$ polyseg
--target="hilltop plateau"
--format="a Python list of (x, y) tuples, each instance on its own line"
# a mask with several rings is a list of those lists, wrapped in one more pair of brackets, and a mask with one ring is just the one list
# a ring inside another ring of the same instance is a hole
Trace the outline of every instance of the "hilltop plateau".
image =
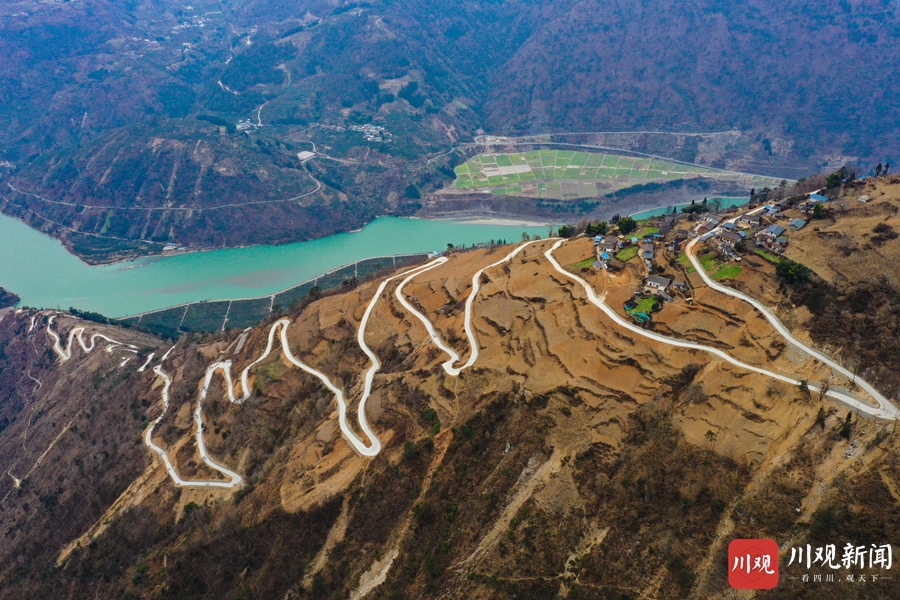
[[(726, 548), (734, 537), (771, 537), (787, 548), (804, 544), (886, 544), (900, 534), (898, 452), (892, 421), (867, 417), (887, 408), (876, 396), (893, 391), (880, 373), (891, 364), (874, 354), (852, 380), (802, 349), (810, 343), (850, 364), (859, 352), (840, 319), (831, 323), (835, 336), (821, 345), (813, 313), (789, 307), (799, 290), (778, 282), (773, 263), (748, 256), (731, 285), (776, 308), (797, 339), (789, 340), (750, 303), (713, 289), (674, 257), (666, 272), (688, 286), (639, 327), (622, 307), (644, 284), (641, 265), (630, 259), (614, 270), (595, 270), (592, 239), (546, 240), (453, 254), (314, 300), (248, 330), (181, 338), (173, 345), (134, 331), (81, 321), (64, 314), (7, 309), (0, 313), (0, 507), (0, 598), (30, 598), (64, 592), (71, 597), (464, 598), (728, 598)], [(782, 555), (782, 584), (758, 598), (890, 598), (898, 596), (897, 578), (813, 588), (800, 582)], [(879, 199), (835, 216), (834, 226), (864, 232), (872, 217), (891, 224), (896, 185), (881, 179), (866, 193)], [(818, 231), (811, 225), (791, 244), (812, 256), (828, 252), (827, 219)]]

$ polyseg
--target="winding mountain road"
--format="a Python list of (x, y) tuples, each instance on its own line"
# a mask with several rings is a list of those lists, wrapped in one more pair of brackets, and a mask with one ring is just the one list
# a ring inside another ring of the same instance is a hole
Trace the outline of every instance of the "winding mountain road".
[(334, 396), (338, 406), (339, 423), (342, 435), (355, 451), (361, 455), (372, 457), (380, 453), (382, 447), (379, 439), (368, 422), (365, 411), (366, 403), (371, 393), (375, 375), (382, 366), (378, 358), (365, 342), (365, 330), (375, 306), (390, 282), (401, 277), (409, 278), (444, 263), (447, 258), (440, 258), (383, 280), (369, 302), (358, 329), (357, 341), (371, 363), (364, 377), (364, 388), (357, 410), (358, 425), (370, 442), (364, 442), (351, 428), (347, 415), (348, 409), (344, 391), (334, 384), (326, 374), (308, 365), (296, 357), (291, 350), (287, 332), (291, 322), (287, 319), (280, 319), (273, 324), (269, 331), (266, 348), (260, 356), (241, 371), (240, 377), (241, 393), (236, 395), (231, 370), (232, 360), (218, 361), (208, 366), (193, 416), (196, 427), (196, 440), (201, 459), (210, 468), (224, 475), (228, 480), (186, 480), (180, 477), (165, 451), (151, 440), (153, 428), (166, 414), (168, 407), (168, 390), (172, 381), (158, 365), (153, 370), (164, 382), (162, 394), (164, 411), (145, 433), (145, 443), (163, 459), (167, 471), (175, 484), (184, 487), (233, 488), (243, 484), (243, 479), (239, 474), (214, 461), (208, 454), (204, 437), (203, 407), (211, 384), (216, 372), (220, 372), (225, 382), (227, 399), (232, 403), (241, 404), (251, 397), (250, 370), (268, 357), (273, 352), (277, 332), (281, 352), (290, 363), (317, 378)]
[[(791, 343), (819, 361), (853, 381), (869, 394), (879, 404), (878, 408), (884, 415), (872, 415), (891, 419), (896, 418), (900, 412), (896, 407), (871, 384), (844, 367), (829, 357), (797, 339), (777, 317), (774, 313), (757, 300), (748, 295), (714, 281), (708, 275), (693, 251), (699, 239), (694, 237), (685, 248), (685, 252), (698, 274), (709, 287), (723, 294), (740, 299), (750, 304), (760, 312), (781, 335)], [(851, 404), (854, 408), (858, 408), (855, 404)]]
[[(585, 291), (590, 302), (599, 308), (611, 319), (622, 328), (649, 339), (672, 346), (709, 353), (739, 368), (764, 375), (791, 385), (801, 385), (801, 380), (742, 362), (719, 349), (697, 343), (661, 335), (641, 328), (623, 318), (605, 303), (605, 296), (598, 296), (591, 286), (582, 278), (564, 269), (556, 260), (551, 253), (566, 241), (560, 240), (545, 252), (545, 256), (559, 273), (581, 285)], [(900, 414), (894, 406), (889, 403), (885, 406), (874, 407), (845, 393), (829, 389), (825, 395), (848, 405), (862, 413), (872, 417), (887, 419), (894, 419)], [(809, 384), (809, 390), (821, 391), (820, 387), (814, 384)]]
[(399, 302), (423, 324), (428, 332), (431, 339), (450, 358), (441, 365), (450, 376), (458, 376), (462, 370), (471, 366), (477, 361), (480, 351), (477, 338), (472, 321), (474, 302), (480, 289), (480, 282), (482, 274), (489, 269), (509, 261), (526, 247), (543, 240), (535, 240), (521, 244), (501, 259), (482, 268), (473, 275), (471, 282), (472, 288), (465, 304), (464, 315), (464, 327), (470, 348), (470, 355), (465, 364), (458, 368), (452, 366), (461, 360), (460, 355), (446, 344), (441, 339), (430, 320), (410, 303), (405, 297), (402, 292), (405, 285), (420, 273), (440, 265), (447, 261), (446, 257), (434, 260), (429, 267), (411, 275), (402, 281), (395, 290), (395, 295)]
[(61, 337), (52, 329), (52, 325), (55, 315), (49, 317), (47, 330), (49, 335), (54, 339), (54, 344), (53, 348), (62, 361), (68, 361), (71, 357), (73, 340), (76, 339), (85, 353), (91, 352), (94, 348), (96, 339), (103, 339), (109, 343), (106, 349), (107, 353), (115, 349), (121, 347), (123, 351), (137, 353), (136, 346), (129, 344), (124, 344), (106, 336), (98, 333), (94, 334), (89, 338), (90, 344), (85, 344), (84, 337), (85, 327), (80, 326), (72, 329), (69, 333), (67, 340), (67, 344), (64, 349), (61, 345)]
[[(357, 331), (357, 342), (371, 363), (363, 378), (363, 389), (357, 406), (357, 422), (366, 439), (359, 437), (350, 424), (344, 391), (333, 383), (325, 373), (301, 361), (291, 350), (288, 335), (289, 319), (280, 319), (270, 326), (265, 349), (259, 357), (242, 369), (239, 378), (240, 394), (236, 394), (231, 360), (216, 361), (208, 366), (193, 415), (198, 452), (203, 463), (222, 475), (224, 479), (187, 480), (180, 476), (167, 451), (153, 441), (153, 432), (169, 410), (171, 379), (161, 366), (175, 346), (171, 347), (152, 369), (162, 381), (163, 411), (144, 432), (144, 442), (150, 450), (159, 455), (170, 478), (177, 486), (205, 488), (235, 488), (244, 482), (240, 474), (218, 463), (209, 455), (204, 436), (203, 408), (213, 380), (218, 372), (224, 380), (225, 394), (231, 403), (242, 404), (251, 397), (250, 371), (268, 357), (275, 350), (276, 336), (282, 354), (288, 362), (318, 379), (336, 398), (341, 435), (359, 455), (373, 457), (380, 453), (382, 444), (366, 418), (366, 403), (371, 394), (375, 376), (382, 366), (379, 358), (365, 341), (366, 328), (377, 304), (392, 281), (401, 279), (394, 292), (397, 301), (424, 326), (430, 339), (449, 358), (440, 365), (448, 375), (457, 376), (479, 359), (479, 345), (473, 322), (474, 305), (481, 287), (481, 279), (485, 271), (509, 261), (530, 245), (547, 240), (537, 240), (520, 244), (502, 258), (480, 269), (471, 278), (471, 288), (464, 307), (464, 327), (470, 350), (468, 359), (460, 367), (461, 355), (443, 340), (431, 321), (404, 296), (402, 289), (416, 277), (448, 262), (448, 258), (440, 257), (387, 278), (380, 283), (367, 305)], [(587, 281), (562, 267), (552, 254), (566, 241), (558, 240), (543, 254), (555, 270), (584, 289), (588, 300), (620, 327), (635, 334), (663, 344), (710, 354), (741, 369), (757, 373), (791, 385), (801, 385), (799, 379), (740, 361), (719, 349), (694, 342), (662, 335), (637, 326), (621, 316), (605, 303), (605, 294), (598, 295)], [(762, 313), (783, 337), (816, 359), (848, 377), (854, 375), (828, 357), (797, 340), (771, 312), (755, 299), (713, 281), (706, 275), (693, 252), (695, 239), (686, 248), (688, 257), (703, 279), (712, 289), (747, 302)], [(75, 341), (87, 354), (96, 348), (98, 339), (108, 342), (106, 352), (118, 350), (137, 354), (136, 346), (120, 342), (96, 332), (85, 342), (85, 327), (75, 327), (68, 334), (66, 347), (62, 348), (62, 339), (52, 328), (54, 315), (48, 319), (47, 331), (53, 340), (53, 349), (63, 362), (70, 360)], [(827, 389), (826, 395), (868, 416), (885, 419), (896, 419), (900, 411), (868, 383), (856, 377), (856, 382), (878, 402), (877, 408), (842, 391)], [(151, 364), (154, 354), (150, 354), (138, 370), (143, 371)], [(810, 384), (810, 390), (821, 391), (821, 386)]]

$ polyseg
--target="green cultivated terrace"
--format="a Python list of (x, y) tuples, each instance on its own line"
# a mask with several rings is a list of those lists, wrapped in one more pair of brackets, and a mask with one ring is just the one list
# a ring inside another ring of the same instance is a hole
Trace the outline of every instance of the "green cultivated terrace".
[(543, 149), (520, 153), (480, 154), (455, 168), (454, 188), (478, 190), (495, 194), (563, 200), (598, 196), (636, 185), (688, 179), (704, 178), (737, 183), (750, 187), (776, 186), (780, 181), (770, 177), (646, 157), (635, 157), (616, 154)]

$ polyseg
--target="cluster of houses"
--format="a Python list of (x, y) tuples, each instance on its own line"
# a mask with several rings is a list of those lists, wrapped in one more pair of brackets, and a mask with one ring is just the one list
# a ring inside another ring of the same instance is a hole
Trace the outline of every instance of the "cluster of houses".
[[(641, 238), (609, 235), (596, 235), (593, 240), (596, 254), (595, 268), (608, 268), (610, 259), (626, 248), (636, 247), (640, 259), (644, 261), (648, 275), (645, 280), (643, 290), (635, 294), (653, 294), (665, 301), (671, 301), (676, 292), (689, 296), (690, 290), (685, 282), (678, 282), (659, 274), (664, 270), (654, 265), (659, 245), (666, 238), (668, 249), (675, 255), (688, 240), (695, 238), (712, 245), (726, 258), (737, 262), (742, 261), (739, 252), (752, 245), (775, 254), (783, 253), (789, 241), (788, 234), (798, 231), (807, 225), (807, 218), (785, 214), (788, 209), (798, 209), (801, 215), (811, 214), (817, 204), (829, 201), (826, 197), (813, 193), (800, 203), (792, 202), (778, 203), (748, 212), (733, 220), (728, 220), (717, 214), (703, 215), (695, 222), (688, 222), (688, 215), (674, 213), (664, 216), (657, 222), (658, 232)], [(637, 303), (631, 300), (626, 305), (626, 310), (633, 310)]]
[[(671, 278), (652, 274), (657, 270), (653, 262), (656, 257), (656, 243), (662, 239), (662, 233), (654, 233), (642, 238), (606, 235), (593, 237), (598, 260), (593, 265), (597, 268), (608, 268), (608, 262), (612, 256), (628, 247), (637, 247), (640, 258), (643, 260), (649, 274), (645, 281), (644, 292), (654, 294), (665, 301), (673, 301), (672, 296), (668, 293), (673, 289), (687, 294), (687, 285), (683, 282), (673, 282)], [(637, 304), (630, 300), (626, 305), (626, 311), (633, 310)]]
[[(717, 231), (710, 229), (704, 233), (700, 231), (704, 226), (699, 227), (697, 232), (703, 242), (714, 238), (720, 252), (728, 258), (737, 261), (741, 261), (734, 248), (739, 244), (751, 242), (757, 247), (776, 254), (783, 253), (789, 241), (788, 233), (798, 231), (807, 225), (808, 221), (801, 216), (790, 219), (784, 211), (792, 207), (779, 203), (743, 214), (734, 223), (725, 221)], [(799, 205), (800, 214), (812, 213), (811, 207), (817, 203), (829, 201), (826, 197), (811, 193), (810, 198)]]
[(639, 246), (639, 252), (640, 256), (644, 261), (649, 271), (652, 272), (653, 268), (652, 262), (655, 256), (654, 242), (661, 237), (659, 233), (655, 233), (642, 238), (632, 237), (616, 236), (610, 235), (604, 236), (598, 235), (594, 237), (594, 244), (597, 254), (598, 261), (601, 268), (608, 268), (608, 262), (612, 256), (624, 249), (633, 246)]
[(363, 125), (351, 125), (349, 128), (350, 131), (354, 131), (362, 133), (365, 139), (370, 142), (391, 142), (393, 138), (391, 133), (384, 128), (383, 126), (370, 124)]

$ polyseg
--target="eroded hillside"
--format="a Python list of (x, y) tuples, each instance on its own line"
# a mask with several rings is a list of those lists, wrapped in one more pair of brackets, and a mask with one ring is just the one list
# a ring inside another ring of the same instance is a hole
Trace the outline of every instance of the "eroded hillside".
[[(890, 424), (851, 414), (847, 436), (847, 409), (785, 380), (831, 381), (868, 402), (863, 392), (785, 341), (750, 305), (692, 282), (694, 303), (677, 300), (662, 310), (652, 331), (629, 325), (620, 306), (639, 285), (636, 274), (566, 270), (593, 252), (589, 239), (561, 243), (551, 240), (451, 255), (328, 298), (248, 331), (182, 339), (172, 348), (131, 332), (44, 313), (2, 312), (4, 421), (0, 442), (3, 545), (0, 597), (35, 597), (66, 589), (72, 597), (459, 598), (708, 598), (728, 595), (725, 548), (734, 537), (772, 537), (785, 547), (802, 542), (884, 544), (896, 537), (897, 454)], [(895, 583), (888, 579), (865, 587), (835, 587), (837, 597), (895, 597)], [(798, 597), (806, 591), (786, 579), (770, 596)], [(673, 337), (714, 349), (732, 361), (703, 349), (672, 346)], [(361, 398), (376, 439), (366, 434), (357, 411)], [(346, 423), (338, 415), (337, 392), (347, 399)]]

